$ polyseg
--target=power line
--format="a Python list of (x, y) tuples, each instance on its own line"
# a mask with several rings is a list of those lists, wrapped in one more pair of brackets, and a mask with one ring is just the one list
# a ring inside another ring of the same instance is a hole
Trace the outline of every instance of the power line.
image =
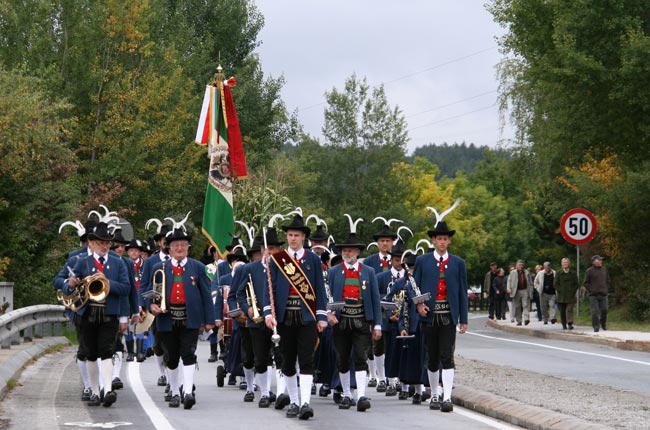
[[(459, 57), (455, 58), (445, 62), (411, 73), (388, 81), (382, 82), (384, 85), (396, 82), (423, 73), (443, 67), (450, 64), (464, 60), (483, 53), (492, 50), (497, 49), (497, 46), (493, 46)], [(307, 110), (326, 104), (326, 102), (321, 102), (316, 104), (310, 105), (303, 108), (298, 108), (296, 112), (299, 112)]]
[(436, 124), (458, 118), (475, 113), (481, 111), (489, 109), (497, 105), (495, 101), (494, 103), (488, 106), (471, 111), (461, 114), (446, 118), (427, 123), (422, 125), (407, 129), (407, 133), (408, 132), (421, 128)]
[(485, 92), (470, 97), (459, 100), (443, 105), (438, 106), (430, 109), (409, 115), (404, 118), (408, 118), (431, 112), (440, 109), (447, 107), (480, 97), (497, 92), (497, 90), (493, 90)]

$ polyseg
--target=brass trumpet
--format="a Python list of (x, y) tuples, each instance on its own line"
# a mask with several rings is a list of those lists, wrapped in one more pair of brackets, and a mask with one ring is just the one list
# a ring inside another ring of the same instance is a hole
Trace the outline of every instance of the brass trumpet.
[(249, 272), (249, 281), (246, 286), (246, 293), (248, 305), (252, 307), (253, 311), (253, 317), (251, 318), (254, 323), (260, 323), (264, 321), (264, 318), (260, 315), (259, 310), (257, 305), (257, 301), (251, 274)]

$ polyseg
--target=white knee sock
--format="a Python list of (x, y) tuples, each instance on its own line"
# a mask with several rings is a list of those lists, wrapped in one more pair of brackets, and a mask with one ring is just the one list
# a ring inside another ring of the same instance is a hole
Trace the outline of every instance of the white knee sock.
[(273, 374), (274, 376), (273, 366), (267, 366), (267, 371), (264, 373), (266, 376), (267, 377), (266, 386), (270, 394), (272, 382)]
[(300, 381), (300, 385), (301, 405), (306, 403), (309, 404), (311, 395), (311, 389), (313, 382), (313, 375), (309, 374), (299, 374)]
[(172, 396), (176, 395), (180, 395), (180, 385), (179, 381), (180, 373), (180, 366), (175, 369), (168, 369), (170, 390)]
[(369, 359), (368, 362), (369, 374), (369, 378), (372, 379), (376, 379), (377, 372), (376, 363), (374, 359), (372, 360)]
[(276, 369), (275, 373), (276, 375), (276, 385), (277, 395), (284, 394), (286, 391), (286, 380), (284, 376), (281, 371), (282, 370)]
[(154, 355), (155, 359), (159, 372), (159, 376), (162, 376), (166, 375), (164, 361), (162, 360), (164, 360), (162, 355), (160, 356)]
[(432, 399), (438, 396), (438, 392), (437, 390), (439, 379), (439, 371), (437, 370), (433, 372), (427, 369), (427, 371), (430, 387), (431, 387)]
[(355, 375), (357, 384), (357, 399), (362, 398), (360, 397), (365, 397), (367, 384), (367, 375), (366, 371), (355, 371)]
[(82, 361), (77, 359), (77, 365), (80, 372), (81, 379), (85, 389), (87, 388), (91, 388), (91, 384), (87, 366), (86, 361)]
[(113, 370), (112, 375), (112, 379), (116, 378), (120, 378), (119, 377), (121, 370), (122, 365), (123, 353), (121, 352), (116, 352), (114, 356)]
[(89, 377), (90, 384), (93, 394), (99, 396), (100, 392), (99, 381), (99, 367), (97, 361), (86, 361), (86, 366)]
[(452, 391), (455, 372), (453, 368), (451, 369), (443, 369), (442, 374), (443, 386), (444, 396), (443, 400), (446, 401), (450, 400)]
[(112, 390), (112, 386), (113, 364), (112, 359), (108, 358), (110, 359), (105, 359), (101, 360), (101, 369), (102, 379), (104, 387), (104, 392), (107, 393)]
[(188, 394), (193, 392), (195, 367), (195, 363), (190, 365), (183, 365), (183, 385), (184, 393)]
[[(342, 390), (342, 396), (352, 398), (351, 391), (351, 376), (350, 371), (343, 373), (339, 372), (339, 374)], [(358, 385), (358, 380), (357, 382), (357, 387)]]
[(268, 371), (267, 371), (263, 373), (258, 373), (255, 375), (256, 379), (256, 383), (260, 388), (261, 396), (269, 396), (270, 386), (269, 384)]
[(297, 374), (290, 376), (283, 376), (286, 383), (286, 387), (290, 398), (290, 402), (300, 406), (300, 400), (298, 388), (298, 378)]
[(375, 356), (376, 373), (378, 381), (383, 381), (386, 379), (385, 372), (385, 355), (380, 355), (382, 356)]
[(247, 386), (246, 391), (249, 392), (253, 392), (254, 390), (254, 369), (251, 369), (243, 368), (244, 375)]

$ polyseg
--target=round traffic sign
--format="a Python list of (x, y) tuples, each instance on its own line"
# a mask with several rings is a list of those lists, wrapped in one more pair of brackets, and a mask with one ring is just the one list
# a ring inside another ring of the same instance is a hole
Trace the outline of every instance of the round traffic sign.
[(597, 223), (595, 218), (592, 213), (585, 209), (579, 208), (574, 208), (565, 213), (560, 221), (560, 225), (562, 236), (569, 242), (575, 245), (580, 245), (585, 244), (592, 240), (596, 233), (597, 229)]

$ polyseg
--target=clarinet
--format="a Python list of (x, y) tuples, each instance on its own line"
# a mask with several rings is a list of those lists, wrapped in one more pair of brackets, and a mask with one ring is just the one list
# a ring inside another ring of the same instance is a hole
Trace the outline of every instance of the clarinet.
[[(410, 331), (410, 320), (408, 300), (404, 299), (402, 302), (401, 310), (403, 318), (404, 324), (404, 329), (409, 337)], [(402, 344), (403, 348), (408, 348), (408, 338), (405, 338)], [(406, 294), (404, 290), (402, 290), (402, 294)]]

